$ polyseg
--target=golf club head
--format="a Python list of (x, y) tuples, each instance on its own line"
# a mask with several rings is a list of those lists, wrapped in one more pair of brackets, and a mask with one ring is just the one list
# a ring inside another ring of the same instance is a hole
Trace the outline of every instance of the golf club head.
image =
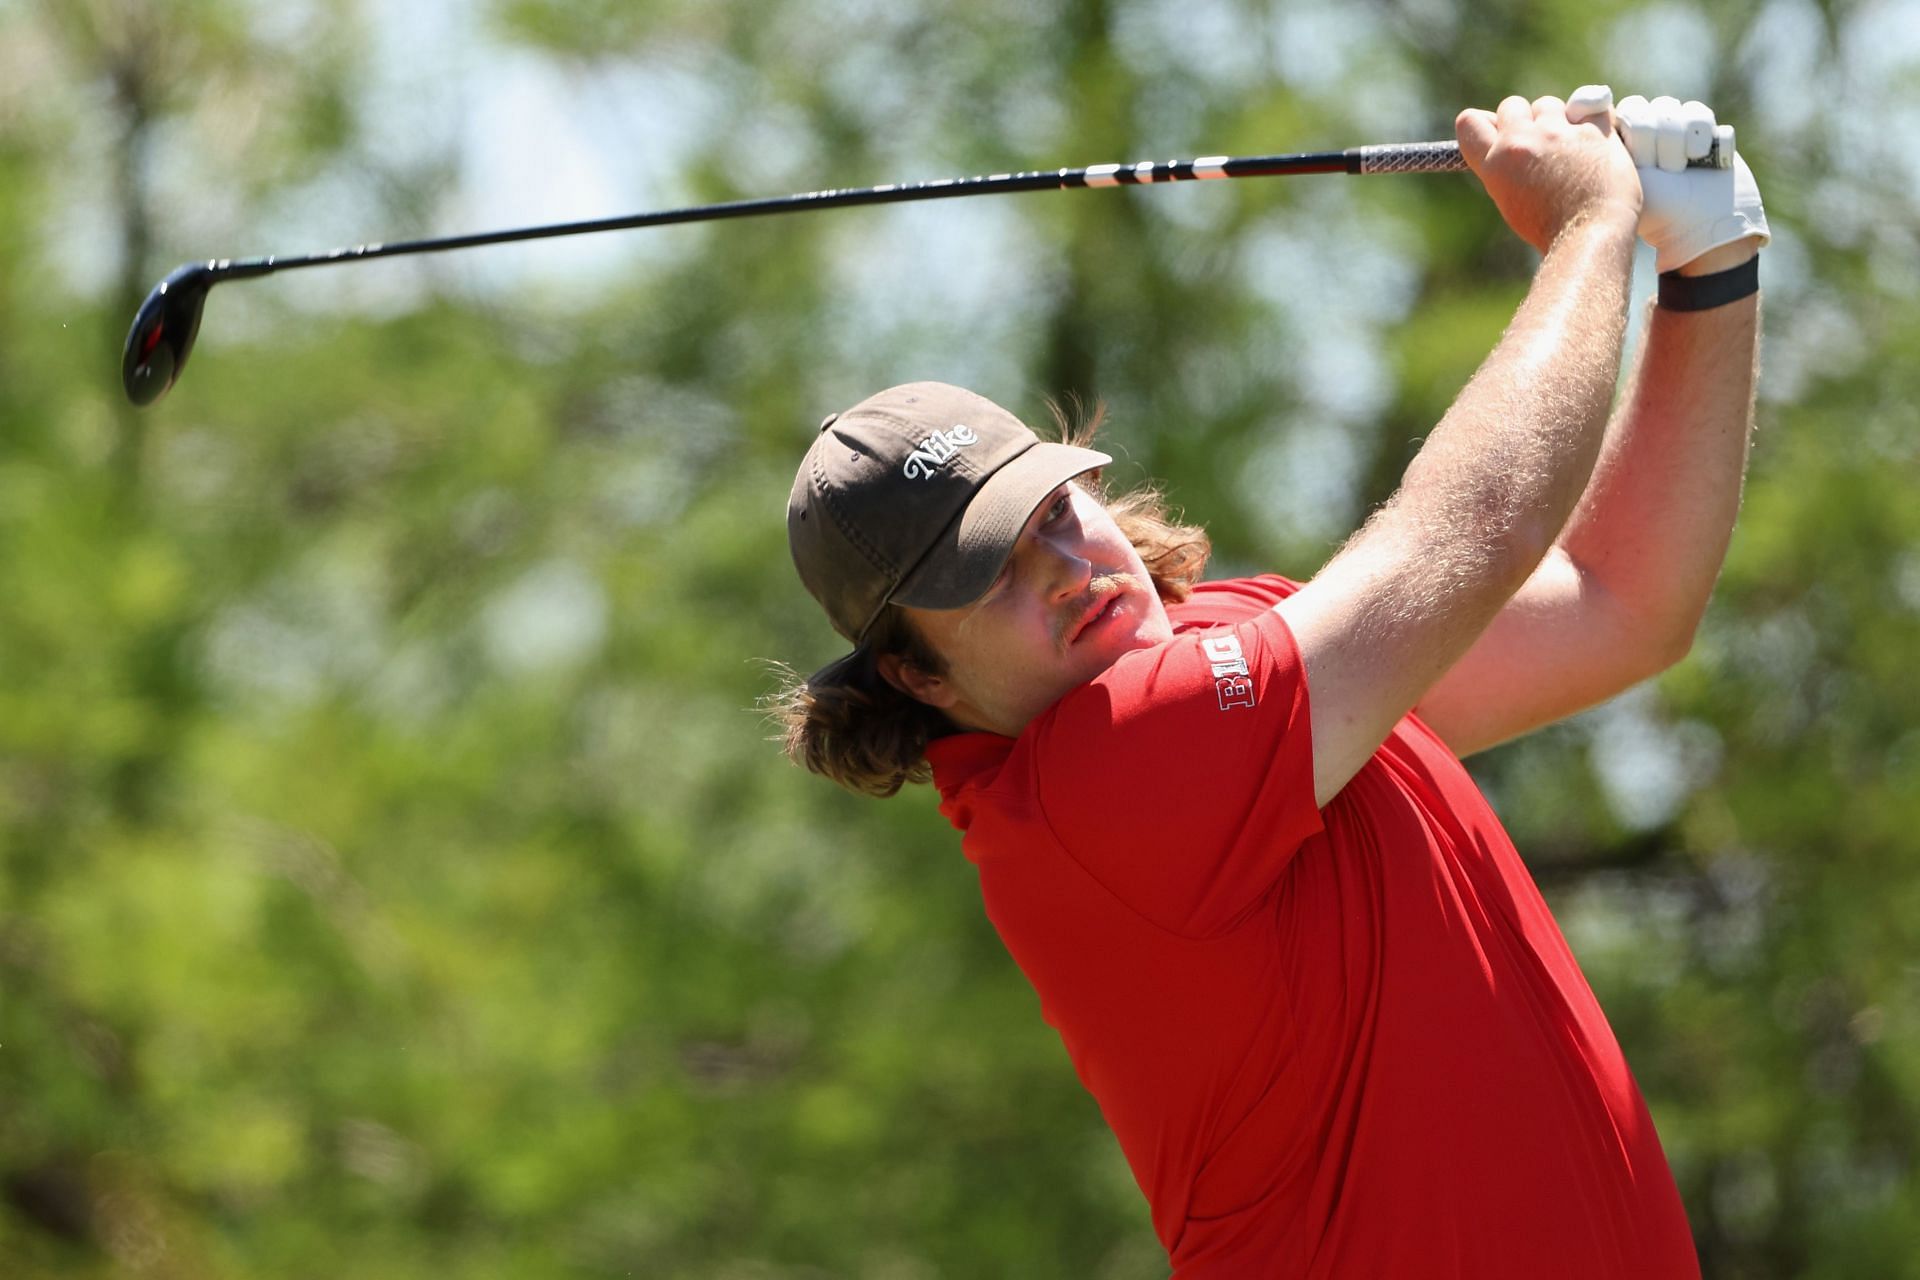
[(223, 277), (207, 262), (180, 266), (155, 287), (135, 315), (124, 346), (122, 367), (123, 387), (128, 398), (134, 405), (148, 405), (159, 399), (175, 383), (193, 347), (208, 290)]

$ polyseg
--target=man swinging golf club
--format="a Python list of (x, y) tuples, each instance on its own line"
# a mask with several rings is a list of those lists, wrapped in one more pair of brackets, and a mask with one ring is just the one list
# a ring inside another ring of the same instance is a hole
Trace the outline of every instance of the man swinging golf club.
[[(1683, 1210), (1649, 1115), (1605, 1018), (1522, 863), (1457, 758), (1567, 716), (1665, 668), (1687, 650), (1721, 564), (1736, 513), (1751, 415), (1763, 210), (1747, 169), (1687, 169), (1717, 126), (1700, 104), (1625, 99), (1595, 88), (1462, 113), (1455, 124), (1463, 152), (1510, 227), (1544, 255), (1511, 325), (1416, 456), (1393, 497), (1304, 586), (1276, 577), (1201, 583), (1205, 533), (1170, 521), (1149, 496), (1107, 501), (1095, 476), (1109, 458), (1078, 443), (1046, 443), (990, 401), (938, 383), (895, 386), (826, 421), (792, 489), (788, 528), (799, 575), (855, 650), (783, 695), (789, 754), (848, 787), (881, 795), (930, 776), (980, 878), (986, 910), (1118, 1137), (1178, 1276), (1671, 1278), (1700, 1274)], [(1636, 228), (1656, 249), (1662, 284), (1628, 390), (1613, 410)]]

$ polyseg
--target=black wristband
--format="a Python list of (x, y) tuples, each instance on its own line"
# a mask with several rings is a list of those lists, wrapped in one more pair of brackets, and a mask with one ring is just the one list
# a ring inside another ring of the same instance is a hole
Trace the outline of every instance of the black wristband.
[(1700, 276), (1684, 276), (1675, 271), (1661, 273), (1658, 278), (1658, 305), (1672, 311), (1703, 311), (1719, 307), (1757, 293), (1759, 285), (1758, 274), (1759, 258), (1757, 254), (1741, 265), (1718, 272)]

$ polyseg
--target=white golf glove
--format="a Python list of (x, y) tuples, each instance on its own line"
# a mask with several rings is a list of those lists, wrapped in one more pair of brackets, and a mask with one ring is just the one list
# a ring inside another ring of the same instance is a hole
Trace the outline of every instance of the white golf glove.
[[(1681, 267), (1713, 249), (1755, 235), (1764, 245), (1770, 237), (1758, 187), (1746, 162), (1735, 153), (1731, 168), (1688, 168), (1688, 161), (1707, 157), (1718, 134), (1724, 150), (1733, 149), (1732, 129), (1717, 125), (1713, 112), (1700, 101), (1680, 102), (1666, 95), (1650, 101), (1635, 94), (1621, 100), (1615, 109), (1616, 126), (1638, 169), (1644, 198), (1638, 233), (1656, 252), (1657, 270), (1664, 273)], [(1587, 86), (1569, 102), (1569, 119), (1573, 116), (1572, 102), (1596, 86)]]

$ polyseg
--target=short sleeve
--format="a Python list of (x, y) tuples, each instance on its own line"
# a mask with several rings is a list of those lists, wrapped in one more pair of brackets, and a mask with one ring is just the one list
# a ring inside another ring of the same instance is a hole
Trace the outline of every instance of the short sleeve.
[(1233, 925), (1270, 890), (1301, 844), (1321, 831), (1321, 816), (1314, 801), (1312, 745), (1307, 688), (1298, 648), (1280, 615), (1267, 609), (1246, 622), (1180, 634), (1168, 644), (1126, 655), (1102, 676), (1065, 697), (1036, 724), (1033, 747), (1041, 806), (1060, 844), (1107, 890), (1160, 927), (1187, 936), (1209, 936)]

